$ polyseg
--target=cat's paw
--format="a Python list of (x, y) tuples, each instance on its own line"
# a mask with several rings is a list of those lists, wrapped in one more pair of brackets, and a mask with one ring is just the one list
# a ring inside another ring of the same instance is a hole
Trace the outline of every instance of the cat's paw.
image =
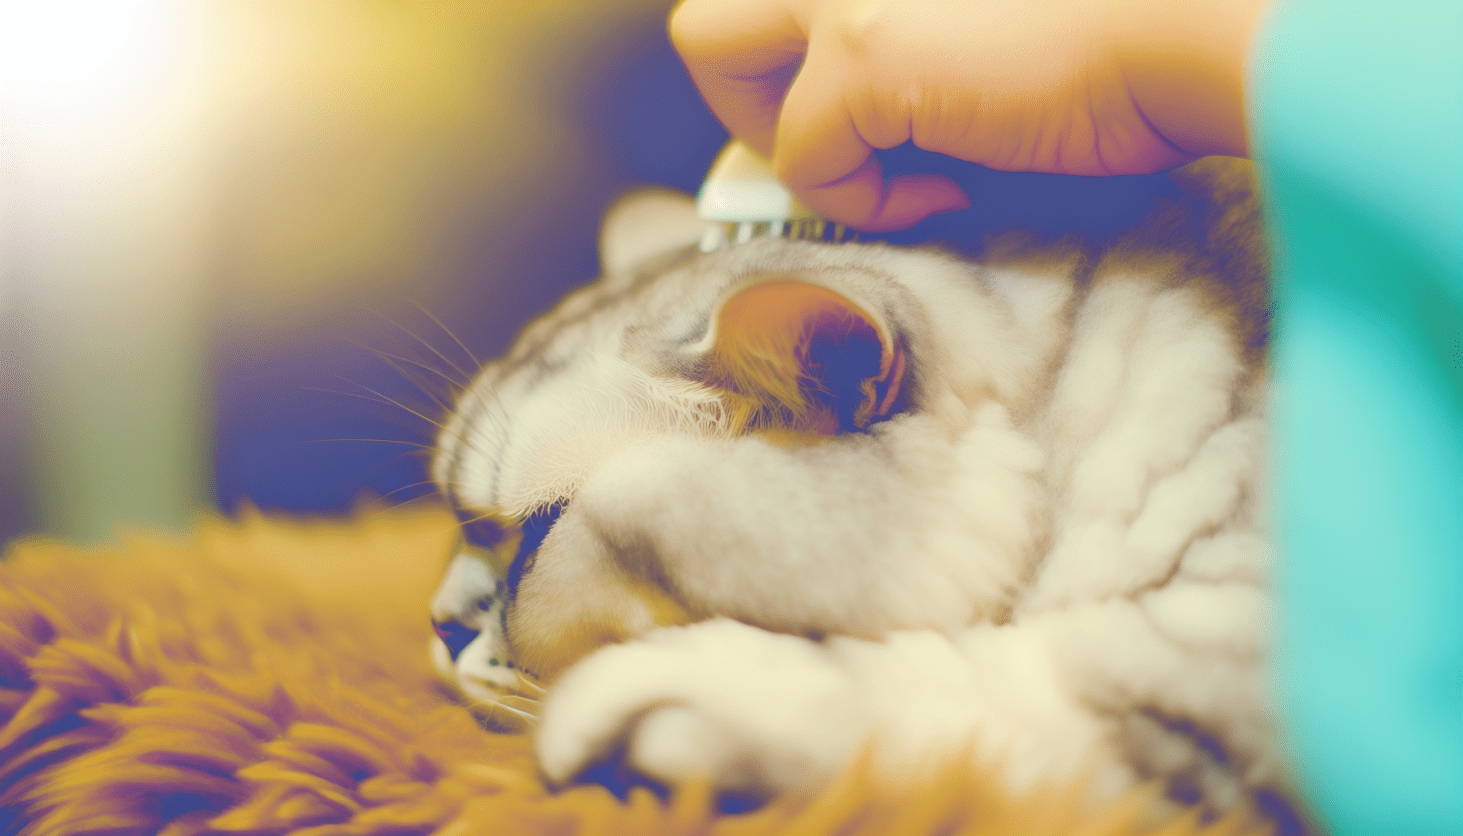
[(544, 707), (536, 745), (547, 778), (561, 784), (622, 749), (631, 768), (671, 786), (697, 775), (707, 777), (718, 790), (736, 793), (763, 793), (815, 788), (826, 782), (854, 755), (869, 729), (869, 719), (852, 680), (816, 643), (798, 637), (771, 633), (724, 618), (686, 626), (659, 630), (640, 640), (603, 649), (582, 660), (555, 686)]

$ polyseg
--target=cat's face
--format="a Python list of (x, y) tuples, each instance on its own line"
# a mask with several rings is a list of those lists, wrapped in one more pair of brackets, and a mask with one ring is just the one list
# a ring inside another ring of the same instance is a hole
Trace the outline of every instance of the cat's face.
[[(1052, 319), (1064, 304), (1067, 283), (1020, 282), (935, 252), (764, 239), (706, 255), (686, 246), (701, 233), (689, 202), (658, 196), (621, 204), (605, 225), (606, 278), (571, 295), (524, 331), (507, 356), (486, 366), (462, 398), (439, 439), (433, 474), (447, 498), (489, 534), (455, 560), (433, 609), (445, 637), (437, 661), (473, 667), (480, 682), (507, 681), (508, 662), (548, 680), (595, 647), (640, 635), (655, 626), (727, 615), (778, 631), (875, 635), (899, 627), (953, 627), (1000, 614), (1031, 550), (1032, 532), (1008, 521), (1026, 518), (1040, 456), (1012, 426), (1044, 364), (1041, 330), (1025, 320)], [(453, 625), (480, 635), (474, 648), (450, 648)], [(986, 543), (1000, 559), (970, 561), (970, 543)], [(964, 480), (982, 479), (974, 501)]]

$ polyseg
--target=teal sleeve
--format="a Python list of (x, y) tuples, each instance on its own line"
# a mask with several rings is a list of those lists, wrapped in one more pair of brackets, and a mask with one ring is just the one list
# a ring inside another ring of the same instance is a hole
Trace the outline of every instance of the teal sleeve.
[(1463, 2), (1291, 2), (1281, 0), (1258, 37), (1250, 78), (1251, 135), (1275, 254), (1276, 300), (1274, 413), (1281, 604), (1275, 674), (1284, 733), (1303, 793), (1335, 836), (1359, 834), (1463, 834)]

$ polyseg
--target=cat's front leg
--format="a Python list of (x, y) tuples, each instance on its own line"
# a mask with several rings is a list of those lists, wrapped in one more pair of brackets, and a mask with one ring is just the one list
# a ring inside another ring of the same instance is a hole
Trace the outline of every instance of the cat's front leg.
[(823, 645), (800, 637), (766, 631), (721, 618), (682, 627), (663, 628), (638, 640), (602, 649), (575, 665), (554, 687), (544, 706), (537, 744), (542, 769), (553, 782), (563, 783), (623, 746), (628, 764), (645, 775), (672, 785), (698, 775), (708, 777), (718, 790), (739, 793), (783, 792), (821, 787), (852, 758), (872, 727), (867, 702), (851, 672), (829, 655)]
[(1134, 783), (1137, 778), (1114, 744), (1114, 725), (1077, 697), (1056, 661), (1043, 631), (985, 623), (949, 634), (927, 630), (895, 631), (877, 643), (839, 636), (826, 642), (827, 651), (856, 681), (872, 722), (876, 771), (886, 781), (916, 782), (935, 776), (934, 770), (954, 759), (964, 759), (991, 769), (1011, 794), (1021, 795), (1041, 785), (1081, 782), (1093, 801), (1114, 796)]
[(999, 768), (1011, 792), (1025, 791), (1044, 781), (1087, 778), (1094, 797), (1112, 795), (1135, 780), (1113, 743), (1111, 726), (1078, 701), (1056, 671), (1042, 634), (1010, 627), (981, 626), (950, 636), (928, 630), (896, 632), (877, 642), (837, 636), (822, 642), (765, 631), (724, 618), (682, 627), (659, 629), (641, 640), (599, 650), (571, 669), (547, 698), (538, 740), (541, 763), (549, 779), (562, 783), (623, 746), (626, 760), (638, 771), (671, 785), (704, 774), (719, 791), (769, 793), (816, 789), (826, 784), (870, 742), (877, 775), (887, 780), (915, 781), (952, 759), (970, 758)]

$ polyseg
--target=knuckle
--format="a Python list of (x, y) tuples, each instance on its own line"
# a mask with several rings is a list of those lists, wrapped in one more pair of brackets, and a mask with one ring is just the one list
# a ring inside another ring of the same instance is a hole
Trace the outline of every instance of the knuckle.
[(668, 18), (667, 29), (672, 44), (679, 51), (683, 52), (694, 46), (699, 32), (695, 0), (687, 0), (675, 6)]
[(724, 4), (720, 4), (715, 0), (685, 0), (675, 6), (668, 18), (667, 25), (668, 34), (674, 48), (682, 54), (697, 54), (707, 50), (724, 36)]
[(866, 58), (876, 53), (888, 39), (891, 29), (895, 24), (885, 3), (875, 0), (854, 0), (844, 5), (837, 21), (837, 36), (844, 49), (853, 57)]
[(779, 142), (771, 162), (774, 174), (783, 183), (796, 188), (806, 185), (801, 179), (802, 169), (799, 161), (789, 147), (790, 143), (780, 137)]

